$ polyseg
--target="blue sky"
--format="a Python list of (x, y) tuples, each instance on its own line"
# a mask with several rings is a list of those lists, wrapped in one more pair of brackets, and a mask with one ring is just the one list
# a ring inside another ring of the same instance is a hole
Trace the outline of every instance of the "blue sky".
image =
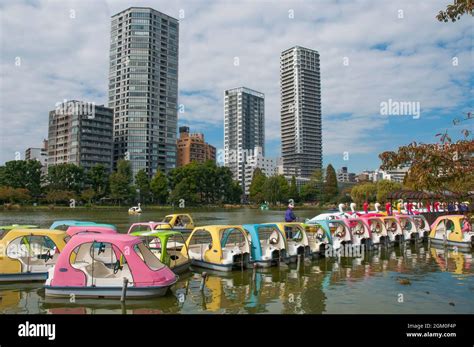
[[(189, 125), (192, 131), (204, 132), (207, 140), (218, 148), (222, 148), (223, 126), (223, 93), (225, 89), (242, 86), (264, 92), (266, 100), (266, 154), (277, 157), (280, 153), (279, 55), (284, 49), (299, 45), (319, 50), (321, 62), (324, 165), (331, 163), (337, 168), (344, 165), (354, 172), (379, 167), (378, 153), (412, 142), (435, 142), (434, 135), (447, 129), (456, 139), (462, 129), (473, 124), (453, 125), (452, 120), (472, 110), (473, 88), (472, 18), (466, 17), (455, 23), (439, 23), (435, 15), (448, 4), (449, 0), (415, 1), (211, 1), (194, 0), (166, 1), (105, 1), (101, 0), (25, 1), (3, 0), (0, 4), (1, 53), (0, 62), (0, 163), (14, 159), (16, 150), (23, 154), (26, 147), (37, 147), (47, 135), (48, 112), (62, 99), (79, 99), (107, 104), (108, 56), (110, 33), (110, 16), (130, 6), (149, 6), (180, 19), (179, 102), (184, 105), (184, 113), (178, 113), (180, 125)], [(380, 115), (380, 104), (389, 100), (420, 103), (421, 117), (416, 119), (409, 115)], [(344, 151), (349, 153), (349, 160), (343, 160)]]

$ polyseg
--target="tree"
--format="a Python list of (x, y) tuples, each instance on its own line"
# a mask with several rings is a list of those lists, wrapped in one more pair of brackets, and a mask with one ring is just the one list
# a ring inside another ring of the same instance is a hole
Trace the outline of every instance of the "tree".
[(266, 175), (264, 174), (260, 168), (256, 168), (253, 173), (253, 175), (251, 183), (249, 189), (249, 197), (251, 202), (258, 204), (258, 203), (262, 203), (264, 200), (264, 186), (267, 179)]
[(148, 201), (150, 197), (150, 181), (145, 169), (140, 169), (135, 176), (135, 185), (139, 192), (141, 202), (148, 202)]
[(84, 172), (83, 168), (74, 164), (66, 163), (64, 164), (60, 164), (49, 166), (48, 169), (47, 179), (48, 185), (48, 190), (59, 190), (70, 191), (78, 193), (82, 190), (84, 182)]
[(19, 202), (23, 202), (28, 200), (32, 198), (31, 197), (30, 194), (28, 190), (24, 188), (15, 188), (8, 186), (0, 186), (0, 201), (12, 203)]
[(330, 164), (327, 167), (326, 172), (326, 176), (323, 188), (324, 196), (326, 201), (328, 201), (333, 198), (337, 196), (338, 192), (337, 177), (334, 167)]
[(240, 203), (243, 192), (242, 188), (238, 182), (239, 181), (233, 181), (230, 185), (226, 190), (224, 197), (224, 203), (228, 203), (233, 204)]
[(82, 191), (81, 195), (81, 199), (89, 204), (89, 205), (92, 204), (92, 201), (96, 195), (95, 189), (89, 188)]
[(47, 192), (46, 197), (46, 201), (55, 204), (59, 202), (68, 203), (71, 199), (75, 199), (76, 196), (74, 192), (70, 191), (61, 190), (57, 189), (58, 190), (51, 190)]
[(106, 167), (101, 164), (97, 164), (90, 169), (87, 173), (87, 184), (92, 188), (95, 193), (95, 198), (101, 198), (105, 196), (107, 192), (109, 183), (109, 173)]
[(170, 201), (175, 204), (179, 204), (182, 202), (189, 206), (195, 205), (198, 202), (199, 198), (194, 180), (190, 177), (186, 177), (179, 181), (179, 183), (175, 186), (170, 195)]
[(268, 178), (265, 183), (264, 190), (264, 197), (269, 203), (274, 204), (280, 203), (288, 198), (288, 192), (289, 188), (286, 179), (283, 175), (273, 176)]
[(150, 182), (150, 189), (154, 200), (161, 204), (165, 204), (167, 202), (169, 194), (168, 185), (168, 180), (166, 176), (163, 172), (159, 171), (157, 171), (157, 172)]
[(377, 187), (376, 200), (380, 203), (386, 202), (389, 193), (397, 191), (402, 189), (402, 184), (397, 182), (386, 180), (381, 180), (377, 182)]
[(461, 18), (464, 14), (468, 14), (473, 15), (474, 8), (474, 4), (472, 0), (454, 0), (453, 4), (447, 5), (446, 10), (444, 11), (440, 11), (436, 17), (440, 22), (447, 22), (450, 20), (453, 22), (455, 22)]
[(5, 166), (2, 166), (0, 172), (0, 186), (8, 186), (14, 188), (20, 188), (27, 189), (33, 197), (38, 197), (41, 193), (42, 190), (41, 185), (41, 163), (36, 160), (18, 160), (14, 161), (5, 162)]
[(295, 202), (299, 202), (300, 200), (300, 198), (297, 185), (295, 176), (292, 176), (290, 185), (288, 191), (288, 197), (289, 199), (293, 199)]
[(300, 194), (301, 198), (305, 201), (314, 201), (323, 199), (322, 187), (323, 185), (323, 170), (317, 168), (312, 174), (310, 178), (309, 182), (302, 186)]
[(376, 198), (377, 192), (377, 185), (374, 183), (365, 183), (354, 186), (351, 191), (351, 196), (352, 200), (358, 204), (360, 204), (364, 202), (365, 201), (374, 202)]
[(122, 159), (117, 162), (117, 171), (113, 172), (110, 177), (110, 185), (111, 197), (116, 200), (120, 202), (124, 200), (128, 200), (134, 197), (135, 191), (132, 185), (133, 173), (130, 162)]
[(461, 140), (454, 143), (448, 141), (444, 143), (426, 144), (419, 144), (414, 142), (406, 146), (399, 147), (396, 152), (384, 152), (378, 156), (382, 161), (381, 169), (392, 169), (402, 165), (409, 165), (410, 169), (407, 174), (405, 181), (405, 187), (416, 190), (427, 190), (441, 193), (447, 190), (456, 193), (465, 193), (470, 190), (474, 190), (472, 186), (461, 184), (464, 182), (468, 183), (473, 181), (474, 169), (474, 158), (471, 153), (474, 153), (474, 141), (470, 140)]

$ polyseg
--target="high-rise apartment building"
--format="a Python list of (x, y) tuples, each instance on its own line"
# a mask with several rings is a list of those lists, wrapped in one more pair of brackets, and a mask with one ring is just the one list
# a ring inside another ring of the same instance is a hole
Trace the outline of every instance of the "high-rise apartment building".
[(176, 166), (177, 101), (178, 97), (178, 59), (179, 25), (178, 20), (151, 8), (139, 7), (131, 7), (112, 16), (111, 23), (110, 65), (109, 78), (109, 105), (114, 111), (114, 161), (123, 158), (130, 160), (134, 174), (141, 169), (145, 169), (150, 176), (155, 174), (157, 170), (168, 171)]
[(199, 162), (203, 162), (209, 160), (216, 161), (216, 148), (213, 146), (205, 142), (203, 133), (189, 133), (189, 127), (184, 126), (179, 128), (180, 136), (177, 141), (177, 166), (184, 166), (194, 161)]
[(322, 168), (322, 141), (321, 118), (321, 92), (319, 52), (302, 47), (296, 46), (282, 52), (280, 60), (281, 108), (281, 132), (282, 154), (284, 174), (300, 177), (310, 177), (314, 170)]
[(47, 165), (50, 166), (65, 163), (71, 163), (83, 167), (86, 171), (98, 164), (104, 165), (108, 170), (112, 170), (113, 138), (113, 113), (112, 109), (102, 106), (98, 106), (80, 101), (68, 101), (57, 105), (56, 109), (49, 112), (48, 149), (48, 154)]
[(264, 94), (244, 87), (226, 90), (224, 94), (224, 165), (230, 168), (233, 174), (234, 180), (238, 180), (245, 192), (245, 165), (247, 156), (253, 155), (255, 147), (260, 147), (263, 157), (265, 152), (264, 145), (265, 132), (264, 99)]

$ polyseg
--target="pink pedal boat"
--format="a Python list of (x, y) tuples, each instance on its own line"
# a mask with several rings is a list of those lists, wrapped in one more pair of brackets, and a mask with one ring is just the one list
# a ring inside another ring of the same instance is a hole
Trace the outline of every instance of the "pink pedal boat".
[[(177, 282), (177, 276), (157, 258), (140, 238), (128, 235), (107, 233), (80, 233), (72, 237), (66, 245), (60, 255), (55, 266), (51, 269), (45, 285), (45, 296), (62, 297), (85, 297), (116, 298), (121, 296), (124, 284), (124, 278), (128, 279), (128, 285), (126, 291), (126, 298), (145, 298), (165, 295), (170, 287)], [(105, 250), (109, 250), (108, 255)]]

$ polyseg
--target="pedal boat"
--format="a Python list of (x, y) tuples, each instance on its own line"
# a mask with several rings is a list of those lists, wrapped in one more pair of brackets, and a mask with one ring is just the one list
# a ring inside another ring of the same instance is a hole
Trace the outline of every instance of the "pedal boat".
[(325, 224), (330, 231), (331, 235), (331, 248), (336, 251), (343, 247), (352, 243), (352, 239), (349, 228), (343, 220), (325, 220), (323, 221), (319, 221), (319, 223)]
[(0, 227), (0, 239), (8, 232), (13, 229), (36, 229), (39, 227), (35, 225), (27, 225), (11, 224), (13, 225), (1, 226)]
[(285, 263), (289, 262), (286, 249), (287, 244), (284, 236), (276, 224), (246, 224), (242, 226), (248, 236), (250, 245), (250, 259), (249, 266), (253, 267), (254, 263), (258, 267), (265, 268), (278, 265), (281, 261)]
[[(124, 278), (128, 279), (128, 285), (126, 291), (126, 298), (144, 298), (162, 296), (166, 294), (170, 287), (177, 282), (177, 276), (165, 265), (160, 261), (140, 238), (129, 235), (119, 234), (99, 234), (83, 233), (75, 236), (69, 241), (59, 257), (55, 267), (50, 270), (50, 275), (44, 287), (46, 296), (59, 297), (69, 297), (73, 295), (77, 298), (83, 297), (114, 298), (120, 297), (124, 284)], [(109, 260), (98, 257), (105, 249), (111, 249)]]
[(387, 216), (385, 217), (380, 217), (383, 221), (389, 238), (390, 244), (394, 245), (395, 244), (399, 244), (404, 242), (404, 237), (402, 229), (400, 224), (396, 218), (397, 217), (391, 216)]
[(390, 241), (386, 227), (382, 219), (378, 217), (371, 217), (361, 216), (361, 220), (365, 223), (366, 227), (369, 229), (373, 246), (377, 248), (381, 246), (388, 246), (393, 244)]
[(364, 246), (368, 250), (372, 250), (373, 246), (370, 230), (364, 222), (363, 219), (357, 218), (351, 218), (349, 219), (344, 219), (343, 221), (346, 225), (349, 230), (351, 238), (351, 244), (356, 247), (360, 247)]
[(195, 228), (186, 241), (186, 247), (181, 251), (184, 256), (188, 252), (192, 267), (196, 266), (218, 271), (227, 272), (236, 269), (241, 269), (249, 266), (250, 254), (250, 246), (247, 234), (241, 226), (215, 225), (205, 226)]
[(54, 222), (53, 222), (49, 229), (53, 229), (66, 230), (71, 226), (98, 226), (110, 228), (116, 230), (117, 230), (116, 226), (111, 224), (97, 223), (89, 221), (66, 220), (59, 220)]
[(64, 231), (44, 229), (10, 229), (0, 240), (0, 282), (15, 282), (44, 281), (48, 276), (48, 272), (55, 264), (60, 253), (66, 245), (66, 234)]
[(432, 224), (429, 239), (430, 243), (437, 245), (443, 245), (460, 248), (461, 249), (466, 250), (474, 248), (474, 233), (471, 226), (471, 231), (465, 232), (462, 231), (462, 222), (465, 216), (461, 215), (447, 215), (438, 217)]
[(99, 234), (116, 234), (118, 230), (107, 227), (101, 226), (92, 225), (90, 226), (71, 226), (66, 230), (66, 234), (70, 237), (72, 237), (78, 234), (88, 233)]
[(180, 274), (188, 271), (191, 263), (183, 235), (179, 232), (175, 231), (159, 230), (152, 230), (150, 231), (136, 231), (129, 234), (131, 235), (141, 237), (155, 255), (159, 258), (162, 263), (166, 265), (176, 274)]
[(422, 239), (427, 240), (431, 230), (430, 226), (427, 220), (422, 214), (418, 214), (413, 216), (412, 217), (418, 230), (421, 231)]
[(330, 229), (328, 223), (322, 223), (319, 221), (314, 221), (309, 224), (302, 224), (305, 229), (306, 234), (308, 238), (311, 256), (314, 258), (318, 258), (324, 255), (327, 248), (328, 244), (331, 244), (331, 234)]
[(301, 223), (293, 222), (283, 222), (281, 223), (275, 223), (281, 232), (285, 235), (286, 239), (287, 248), (287, 252), (290, 262), (296, 262), (299, 255), (306, 257), (311, 257), (311, 251), (309, 245), (309, 241), (306, 233), (304, 228)]
[(166, 216), (165, 216), (161, 222), (155, 223), (155, 227), (152, 229), (161, 230), (176, 230), (182, 233), (191, 233), (195, 227), (194, 222), (190, 214), (171, 214)]
[(404, 237), (405, 242), (410, 242), (415, 243), (423, 241), (423, 231), (417, 227), (413, 218), (411, 215), (396, 215), (395, 217), (400, 224)]

